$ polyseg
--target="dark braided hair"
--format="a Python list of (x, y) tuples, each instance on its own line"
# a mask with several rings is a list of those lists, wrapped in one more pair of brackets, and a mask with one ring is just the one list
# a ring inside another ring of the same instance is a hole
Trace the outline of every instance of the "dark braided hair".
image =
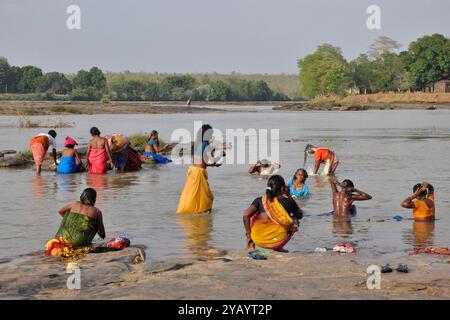
[(279, 175), (274, 175), (269, 178), (267, 185), (266, 194), (269, 198), (271, 201), (276, 197), (282, 194), (282, 188), (286, 186), (285, 181), (283, 177)]

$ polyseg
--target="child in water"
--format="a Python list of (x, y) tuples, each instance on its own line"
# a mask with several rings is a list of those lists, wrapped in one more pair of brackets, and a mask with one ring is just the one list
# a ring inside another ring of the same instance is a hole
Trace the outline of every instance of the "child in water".
[[(337, 216), (354, 216), (356, 213), (356, 208), (353, 204), (354, 201), (363, 201), (372, 199), (372, 196), (364, 192), (357, 190), (351, 180), (346, 179), (342, 183), (338, 182), (336, 178), (330, 178), (330, 182), (332, 191), (333, 201), (333, 214)], [(338, 191), (337, 187), (340, 187), (341, 191)]]
[(413, 210), (414, 221), (429, 221), (435, 219), (435, 210), (434, 187), (426, 181), (414, 185), (413, 190), (413, 194), (404, 200), (401, 204), (402, 207), (410, 209), (414, 209)]

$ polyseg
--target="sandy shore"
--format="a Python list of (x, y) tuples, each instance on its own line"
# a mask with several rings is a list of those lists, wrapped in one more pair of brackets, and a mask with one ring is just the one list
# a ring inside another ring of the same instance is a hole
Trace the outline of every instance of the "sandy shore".
[[(81, 290), (69, 290), (66, 286), (67, 279), (70, 275), (65, 273), (66, 264), (53, 257), (45, 257), (40, 253), (18, 263), (0, 261), (0, 299), (7, 299), (450, 299), (450, 269), (449, 256), (427, 255), (406, 256), (390, 261), (381, 261), (361, 258), (359, 254), (317, 253), (270, 253), (266, 261), (247, 258), (244, 251), (222, 252), (209, 252), (209, 259), (178, 259), (163, 261), (148, 259), (144, 262), (135, 263), (139, 249), (131, 247), (122, 251), (96, 254), (90, 254), (81, 261)], [(381, 290), (368, 290), (366, 285), (367, 277), (366, 270), (369, 265), (387, 263), (395, 265), (399, 262), (407, 263), (410, 269), (409, 273), (392, 272), (382, 275)]]

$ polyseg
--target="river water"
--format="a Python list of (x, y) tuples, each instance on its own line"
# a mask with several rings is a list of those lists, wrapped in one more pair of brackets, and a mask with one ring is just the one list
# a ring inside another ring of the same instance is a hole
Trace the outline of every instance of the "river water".
[[(303, 162), (302, 151), (306, 143), (328, 146), (335, 150), (341, 160), (337, 173), (339, 179), (352, 179), (356, 187), (372, 195), (373, 200), (357, 203), (358, 215), (350, 220), (339, 220), (323, 214), (331, 210), (331, 190), (325, 177), (310, 177), (307, 182), (313, 195), (301, 205), (306, 213), (299, 230), (286, 248), (292, 251), (308, 251), (320, 247), (331, 247), (338, 241), (352, 241), (357, 243), (361, 255), (386, 259), (410, 252), (414, 247), (429, 246), (449, 246), (450, 222), (450, 165), (450, 110), (440, 110), (337, 112), (273, 112), (268, 108), (241, 107), (240, 112), (166, 115), (84, 115), (64, 116), (62, 120), (75, 123), (73, 128), (59, 129), (57, 140), (61, 145), (65, 136), (70, 135), (82, 143), (88, 142), (90, 126), (98, 126), (103, 133), (120, 132), (127, 135), (157, 129), (162, 139), (168, 141), (174, 129), (185, 128), (192, 132), (194, 121), (200, 120), (221, 130), (241, 128), (245, 130), (251, 128), (260, 129), (279, 128), (280, 172), (287, 180)], [(59, 208), (78, 198), (84, 188), (91, 186), (99, 192), (97, 206), (103, 211), (107, 237), (126, 236), (135, 244), (146, 244), (149, 258), (161, 259), (184, 256), (207, 257), (219, 250), (244, 249), (245, 235), (242, 223), (242, 214), (256, 197), (264, 193), (266, 181), (247, 174), (248, 165), (228, 165), (208, 169), (210, 185), (215, 196), (212, 216), (180, 215), (175, 214), (179, 197), (184, 185), (187, 165), (170, 164), (163, 166), (145, 168), (139, 172), (127, 173), (112, 173), (102, 176), (83, 174), (67, 175), (45, 172), (37, 178), (32, 169), (0, 169), (0, 258), (14, 258), (21, 254), (42, 250), (47, 240), (53, 237), (61, 220), (57, 212)], [(435, 186), (437, 220), (433, 223), (413, 223), (411, 211), (400, 207), (401, 201), (409, 195), (414, 184), (423, 180), (431, 182)], [(25, 150), (31, 136), (46, 129), (18, 129), (18, 117), (2, 116), (0, 120), (0, 149)], [(397, 222), (391, 218), (398, 215), (406, 219)], [(49, 117), (31, 117), (45, 122)]]

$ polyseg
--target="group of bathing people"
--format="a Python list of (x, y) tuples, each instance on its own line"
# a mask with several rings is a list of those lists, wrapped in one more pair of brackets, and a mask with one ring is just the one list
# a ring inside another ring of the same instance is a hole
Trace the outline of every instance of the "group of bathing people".
[[(287, 184), (282, 176), (275, 174), (281, 166), (277, 163), (262, 159), (251, 166), (248, 173), (268, 176), (267, 186), (264, 194), (253, 201), (243, 215), (243, 222), (246, 235), (246, 247), (251, 252), (257, 246), (278, 251), (286, 251), (284, 247), (299, 228), (299, 221), (304, 217), (297, 200), (310, 195), (306, 181), (309, 173), (303, 168), (297, 170)], [(180, 197), (177, 210), (177, 214), (194, 213), (211, 213), (214, 198), (208, 182), (207, 167), (221, 167), (221, 159), (226, 155), (223, 150), (218, 156), (213, 144), (213, 127), (204, 124), (197, 134), (192, 153), (192, 163), (188, 169), (184, 188)], [(104, 239), (105, 233), (101, 211), (95, 207), (96, 191), (89, 187), (82, 194), (79, 201), (68, 205), (58, 210), (64, 219), (57, 234), (77, 246), (89, 245), (97, 232)], [(328, 175), (332, 193), (333, 215), (338, 216), (350, 217), (356, 214), (355, 201), (371, 200), (371, 195), (356, 189), (353, 182), (347, 179), (340, 182), (333, 176), (340, 161), (333, 150), (308, 144), (305, 149), (304, 167), (309, 154), (314, 154), (315, 162), (313, 174), (318, 174), (321, 165), (323, 165), (323, 174)], [(415, 184), (412, 194), (400, 204), (405, 208), (412, 209), (415, 221), (433, 221), (435, 216), (434, 187), (426, 182)], [(89, 144), (87, 158), (89, 171), (93, 165), (91, 155), (101, 152), (106, 154), (103, 158), (113, 162), (107, 139), (100, 136), (100, 132), (94, 128), (91, 132), (93, 137)], [(161, 153), (156, 144), (155, 149), (147, 151), (158, 155)], [(55, 132), (49, 132), (50, 137), (56, 138)], [(157, 140), (157, 135), (151, 135), (150, 140)], [(52, 151), (56, 162), (56, 150)], [(77, 156), (67, 151), (68, 156)], [(50, 141), (51, 146), (55, 146), (54, 141)]]
[(96, 127), (91, 127), (90, 132), (92, 137), (87, 146), (86, 160), (85, 165), (76, 149), (77, 143), (72, 137), (66, 137), (64, 143), (64, 148), (58, 161), (56, 147), (56, 138), (57, 134), (55, 130), (51, 130), (47, 133), (41, 133), (33, 137), (30, 141), (30, 147), (36, 167), (36, 174), (40, 174), (44, 158), (51, 145), (52, 151), (53, 165), (56, 166), (56, 171), (61, 174), (76, 173), (86, 171), (92, 174), (105, 174), (109, 168), (124, 171), (134, 171), (140, 169), (142, 162), (150, 158), (157, 163), (169, 163), (171, 160), (161, 155), (169, 145), (167, 145), (163, 148), (159, 148), (159, 141), (158, 132), (154, 130), (149, 135), (144, 154), (141, 157), (131, 146), (128, 138), (121, 134), (116, 134), (101, 136), (100, 130)]

